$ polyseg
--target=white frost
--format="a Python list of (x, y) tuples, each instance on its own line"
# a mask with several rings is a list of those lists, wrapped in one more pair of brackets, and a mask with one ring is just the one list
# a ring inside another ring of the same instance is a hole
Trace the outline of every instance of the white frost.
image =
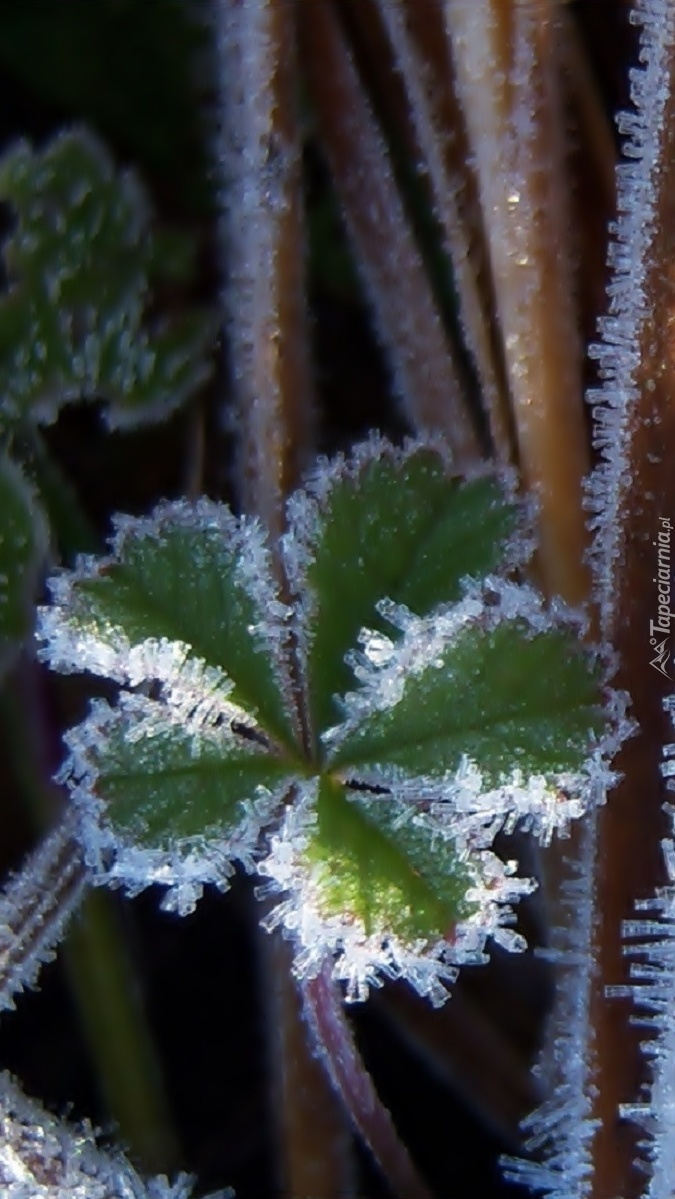
[[(91, 1128), (87, 1125), (77, 1127), (58, 1120), (25, 1096), (9, 1076), (4, 1074), (0, 1076), (0, 1187), (4, 1199), (189, 1199), (193, 1192), (190, 1176), (181, 1173), (172, 1183), (163, 1175), (144, 1181), (121, 1153), (104, 1152), (98, 1146)], [(227, 1188), (211, 1195), (210, 1199), (233, 1199), (234, 1192)]]

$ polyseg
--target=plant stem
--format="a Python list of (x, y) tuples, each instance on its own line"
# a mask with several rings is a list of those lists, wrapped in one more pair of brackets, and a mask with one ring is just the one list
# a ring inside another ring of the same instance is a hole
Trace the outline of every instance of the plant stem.
[(274, 1093), (276, 1122), (282, 1137), (284, 1150), (285, 1194), (294, 1199), (348, 1199), (357, 1194), (351, 1139), (345, 1119), (344, 1106), (330, 1085), (324, 1062), (318, 1059), (312, 1046), (303, 1014), (298, 985), (292, 974), (292, 953), (280, 934), (275, 932), (270, 938), (266, 933), (265, 955), (272, 986), (265, 997), (268, 1007), (268, 1027), (273, 1030), (273, 1060), (276, 1065)]
[(223, 218), (226, 329), (229, 339), (238, 426), (238, 485), (243, 509), (258, 514), (268, 529), (273, 545), (284, 528), (284, 498), (298, 483), (313, 441), (314, 421), (307, 317), (305, 307), (305, 251), (302, 202), (302, 164), (296, 98), (295, 10), (290, 0), (218, 0), (215, 7), (216, 45), (221, 96), (221, 124), (217, 144)]
[[(300, 136), (297, 119), (295, 6), (287, 0), (216, 0), (216, 45), (222, 109), (218, 150), (225, 245), (224, 269), (228, 278), (226, 300), (239, 429), (237, 484), (243, 509), (258, 516), (266, 527), (279, 575), (278, 544), (285, 525), (285, 498), (299, 481), (314, 441), (315, 424), (308, 350), (309, 339), (304, 294), (304, 238)], [(266, 993), (275, 1013), (270, 1023), (277, 1029), (271, 1055), (276, 1085), (286, 1191), (291, 1199), (349, 1196), (352, 1192), (350, 1149), (343, 1116), (324, 1073), (309, 1051), (286, 947), (277, 936), (266, 948)]]

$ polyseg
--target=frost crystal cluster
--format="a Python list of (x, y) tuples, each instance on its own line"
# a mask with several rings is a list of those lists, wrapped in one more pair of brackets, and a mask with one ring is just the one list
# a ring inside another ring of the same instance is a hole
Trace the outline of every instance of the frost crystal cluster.
[(260, 895), (273, 900), (267, 926), (281, 925), (294, 944), (297, 975), (315, 978), (329, 959), (352, 999), (385, 976), (406, 978), (434, 1003), (442, 1002), (459, 964), (483, 960), (488, 936), (515, 950), (522, 947), (511, 905), (534, 886), (493, 851), (495, 835), (523, 824), (545, 842), (591, 804), (597, 786), (611, 777), (605, 764), (617, 731), (607, 727), (607, 699), (594, 655), (581, 647), (579, 621), (512, 578), (530, 550), (512, 495), (486, 473), (461, 482), (452, 475), (442, 447), (416, 442), (400, 450), (373, 439), (347, 460), (322, 465), (288, 504), (288, 529), (274, 558), (259, 525), (209, 501), (163, 503), (146, 519), (119, 518), (109, 558), (86, 558), (51, 581), (53, 603), (39, 613), (40, 654), (58, 671), (91, 671), (121, 685), (116, 704), (97, 699), (84, 723), (71, 731), (61, 779), (70, 789), (88, 866), (98, 880), (136, 892), (153, 882), (167, 885), (165, 906), (190, 911), (206, 883), (225, 889), (237, 863), (263, 877)]

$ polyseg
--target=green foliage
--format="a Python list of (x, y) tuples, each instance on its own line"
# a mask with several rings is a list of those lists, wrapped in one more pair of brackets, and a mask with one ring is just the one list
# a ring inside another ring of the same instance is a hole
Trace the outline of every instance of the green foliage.
[(233, 836), (243, 815), (239, 805), (261, 787), (276, 788), (282, 779), (292, 777), (291, 764), (243, 738), (233, 739), (224, 728), (212, 727), (191, 728), (187, 720), (175, 719), (168, 723), (165, 709), (159, 704), (135, 695), (111, 710), (104, 705), (97, 709), (102, 736), (100, 744), (92, 747), (93, 759), (100, 753), (99, 787), (110, 805), (112, 820), (130, 845), (170, 848), (175, 839), (227, 838)]
[(225, 886), (235, 860), (269, 877), (272, 889), (287, 894), (275, 914), (298, 942), (298, 969), (317, 970), (328, 953), (339, 953), (337, 969), (356, 996), (379, 971), (403, 973), (434, 999), (453, 962), (479, 959), (485, 937), (493, 932), (513, 948), (521, 944), (508, 929), (508, 904), (530, 886), (512, 875), (490, 850), (495, 832), (523, 818), (545, 838), (587, 802), (605, 725), (602, 690), (593, 659), (579, 647), (577, 626), (552, 617), (531, 589), (505, 580), (504, 571), (520, 556), (515, 506), (488, 477), (460, 483), (449, 471), (442, 452), (425, 443), (402, 451), (371, 441), (352, 460), (322, 467), (307, 490), (292, 498), (280, 562), (291, 603), (281, 602), (260, 528), (211, 502), (164, 504), (148, 520), (121, 519), (109, 558), (87, 558), (52, 582), (54, 604), (41, 612), (43, 653), (58, 670), (90, 670), (129, 687), (115, 707), (99, 704), (69, 738), (71, 754), (63, 773), (79, 806), (89, 855), (104, 876), (134, 887), (159, 879), (173, 885), (168, 902), (187, 911), (205, 881)]

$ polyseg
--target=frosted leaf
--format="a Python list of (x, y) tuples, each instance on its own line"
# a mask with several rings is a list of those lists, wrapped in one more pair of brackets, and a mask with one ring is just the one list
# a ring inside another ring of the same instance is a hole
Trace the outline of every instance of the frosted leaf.
[(333, 976), (347, 983), (347, 1000), (364, 1000), (371, 985), (379, 986), (384, 978), (403, 978), (436, 1006), (444, 1002), (461, 964), (484, 962), (486, 941), (491, 935), (512, 951), (525, 946), (509, 927), (514, 917), (510, 905), (532, 890), (532, 880), (513, 877), (513, 864), (505, 865), (483, 845), (455, 835), (453, 826), (426, 819), (406, 797), (351, 791), (325, 776), (317, 785), (306, 786), (296, 804), (287, 810), (282, 829), (271, 838), (270, 854), (260, 863), (260, 873), (272, 880), (260, 893), (286, 893), (264, 922), (268, 929), (280, 926), (295, 944), (294, 968), (299, 977), (316, 978), (327, 958), (335, 956)]
[(105, 148), (94, 135), (82, 128), (62, 132), (38, 152), (22, 141), (9, 149), (0, 161), (0, 197), (14, 208), (17, 220), (3, 248), (10, 289), (0, 299), (0, 392), (2, 408), (11, 419), (26, 416), (41, 423), (54, 421), (62, 404), (81, 399), (106, 399), (106, 419), (112, 428), (165, 418), (208, 378), (213, 370), (209, 355), (216, 334), (212, 316), (199, 312), (148, 321), (145, 316), (155, 281), (183, 277), (189, 272), (190, 247), (182, 235), (152, 236), (147, 198), (132, 173), (116, 172)]
[(284, 559), (293, 589), (302, 599), (300, 636), (305, 654), (311, 719), (317, 735), (336, 719), (334, 696), (346, 690), (351, 679), (344, 655), (355, 643), (360, 627), (378, 620), (376, 602), (386, 594), (424, 616), (438, 604), (459, 599), (461, 580), (467, 576), (480, 576), (528, 558), (532, 547), (522, 536), (510, 481), (482, 473), (462, 483), (453, 472), (441, 442), (409, 442), (402, 451), (375, 437), (358, 448), (348, 461), (340, 456), (330, 463), (320, 462), (305, 488), (293, 495), (288, 506), (290, 530), (284, 541)]
[(6, 671), (25, 637), (29, 633), (33, 618), (33, 605), (39, 574), (46, 554), (48, 538), (44, 519), (31, 490), (20, 471), (4, 454), (0, 454), (0, 511), (2, 515), (0, 525), (0, 675)]
[(69, 754), (57, 778), (70, 788), (72, 802), (77, 812), (85, 857), (97, 880), (123, 886), (132, 894), (155, 882), (170, 887), (163, 906), (185, 913), (193, 908), (206, 882), (226, 889), (236, 860), (253, 872), (261, 826), (269, 823), (293, 773), (291, 764), (225, 725), (174, 714), (166, 705), (139, 695), (123, 694), (115, 709), (101, 700), (94, 704), (89, 717), (65, 736)]
[(87, 670), (134, 686), (153, 681), (159, 683), (166, 702), (178, 713), (200, 720), (236, 720), (253, 727), (258, 720), (267, 732), (292, 748), (295, 738), (287, 661), (286, 610), (277, 595), (263, 534), (255, 521), (236, 520), (226, 507), (203, 499), (193, 505), (182, 501), (161, 504), (148, 519), (118, 518), (110, 558), (81, 558), (74, 572), (63, 572), (50, 581), (54, 604), (39, 611), (40, 654), (53, 668), (66, 672)]
[[(23, 1094), (11, 1077), (3, 1073), (0, 1077), (0, 1185), (5, 1199), (190, 1199), (193, 1193), (192, 1180), (185, 1174), (179, 1174), (172, 1183), (163, 1175), (144, 1181), (122, 1154), (102, 1151), (89, 1125), (75, 1126), (61, 1122)], [(211, 1195), (209, 1199), (234, 1199), (234, 1192), (227, 1188)]]
[(14, 996), (19, 991), (35, 982), (41, 965), (53, 957), (55, 947), (63, 935), (64, 926), (81, 900), (86, 883), (86, 873), (75, 837), (75, 824), (72, 813), (68, 813), (58, 826), (29, 857), (18, 874), (10, 879), (0, 894), (0, 1010), (14, 1007)]
[[(386, 600), (379, 610), (403, 635), (385, 662), (372, 661), (369, 630), (362, 634), (363, 652), (349, 657), (359, 686), (343, 699), (344, 721), (323, 735), (328, 767), (345, 778), (357, 778), (367, 785), (395, 786), (426, 795), (427, 801), (447, 802), (456, 813), (476, 813), (493, 828), (523, 820), (547, 840), (553, 827), (565, 825), (589, 806), (593, 779), (602, 774), (613, 777), (603, 764), (607, 748), (616, 746), (615, 728), (608, 729), (605, 700), (593, 655), (578, 648), (578, 624), (556, 620), (534, 591), (493, 577), (466, 588), (462, 601), (422, 618)], [(622, 715), (624, 701), (616, 700)]]

